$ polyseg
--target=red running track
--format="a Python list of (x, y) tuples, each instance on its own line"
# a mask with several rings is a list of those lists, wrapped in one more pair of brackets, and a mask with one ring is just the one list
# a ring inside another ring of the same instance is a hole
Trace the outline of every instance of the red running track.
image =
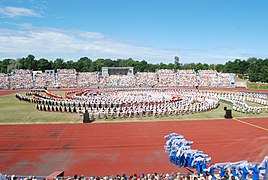
[(164, 147), (165, 141), (163, 137), (168, 134), (174, 132), (184, 135), (186, 139), (194, 142), (191, 149), (197, 149), (202, 151), (212, 157), (212, 162), (221, 162), (245, 160), (252, 161), (261, 161), (268, 152), (268, 118), (259, 118), (257, 119), (239, 119), (242, 121), (232, 120), (201, 120), (144, 122), (118, 123), (67, 124), (25, 125), (0, 125), (0, 171), (3, 173), (23, 175), (47, 175), (58, 170), (63, 170), (66, 175), (83, 174), (87, 176), (96, 175), (108, 175), (142, 173), (169, 173), (179, 171), (179, 169), (168, 161), (168, 155), (164, 151)]

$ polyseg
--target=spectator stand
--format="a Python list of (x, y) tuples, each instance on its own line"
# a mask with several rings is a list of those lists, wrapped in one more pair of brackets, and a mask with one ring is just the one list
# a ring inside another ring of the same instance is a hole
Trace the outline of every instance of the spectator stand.
[(78, 87), (77, 80), (77, 73), (75, 69), (57, 69), (58, 84), (56, 84), (60, 87), (67, 88), (74, 88)]
[(1, 90), (6, 90), (10, 89), (10, 81), (8, 75), (3, 73), (0, 73), (0, 90), (3, 89)]
[(13, 89), (32, 89), (33, 87), (33, 75), (31, 70), (13, 69), (15, 70), (12, 70), (10, 78), (10, 88)]

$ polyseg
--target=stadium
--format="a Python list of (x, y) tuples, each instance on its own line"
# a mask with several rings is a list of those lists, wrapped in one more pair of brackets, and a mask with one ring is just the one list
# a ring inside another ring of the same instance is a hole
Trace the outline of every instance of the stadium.
[[(0, 146), (0, 170), (9, 179), (137, 179), (195, 179), (237, 177), (242, 175), (242, 169), (246, 168), (251, 179), (256, 175), (255, 170), (260, 179), (265, 179), (267, 175), (268, 135), (268, 94), (267, 90), (254, 90), (246, 88), (244, 83), (235, 82), (235, 75), (231, 73), (221, 73), (214, 70), (181, 70), (159, 69), (154, 72), (140, 72), (134, 73), (134, 67), (102, 67), (102, 72), (78, 72), (74, 69), (63, 69), (38, 71), (15, 69), (9, 74), (2, 74), (0, 88), (1, 107)], [(194, 158), (192, 163), (185, 157)], [(201, 168), (201, 162), (205, 162), (205, 167)], [(222, 174), (224, 168), (226, 172)]]
[(241, 180), (268, 180), (268, 25), (267, 0), (226, 0), (222, 1), (208, 0), (173, 0), (169, 1), (157, 0), (64, 0), (0, 0), (0, 180)]

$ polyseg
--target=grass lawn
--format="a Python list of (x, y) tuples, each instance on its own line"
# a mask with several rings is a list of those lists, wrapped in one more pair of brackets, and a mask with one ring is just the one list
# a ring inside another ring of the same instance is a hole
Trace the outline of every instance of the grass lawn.
[(0, 97), (0, 123), (54, 123), (77, 123), (82, 121), (82, 116), (76, 113), (71, 113), (49, 112), (45, 112), (36, 110), (35, 105), (34, 103), (24, 102), (25, 101), (20, 101), (12, 94), (13, 95), (1, 96)]
[(259, 89), (268, 90), (268, 83), (261, 83), (247, 82), (247, 87), (253, 89)]
[[(39, 111), (35, 109), (35, 104), (27, 102), (20, 101), (13, 95), (0, 96), (0, 123), (29, 123), (33, 124), (38, 123), (82, 123), (83, 118), (82, 114), (72, 113), (49, 112)], [(225, 103), (221, 103), (221, 105), (216, 109), (207, 112), (201, 113), (192, 114), (175, 116), (161, 117), (155, 118), (151, 117), (137, 118), (129, 118), (125, 119), (121, 118), (117, 119), (103, 119), (97, 120), (94, 122), (101, 122), (124, 121), (144, 121), (167, 120), (176, 120), (199, 119), (201, 120), (208, 119), (224, 118), (225, 113), (224, 109), (225, 105), (230, 110), (231, 106)], [(268, 117), (268, 113), (263, 113), (258, 115), (250, 114), (245, 114), (238, 112), (232, 111), (234, 117)], [(63, 95), (63, 92), (57, 91), (52, 93)]]
[(237, 82), (243, 82), (246, 81), (236, 76), (234, 78), (236, 83)]

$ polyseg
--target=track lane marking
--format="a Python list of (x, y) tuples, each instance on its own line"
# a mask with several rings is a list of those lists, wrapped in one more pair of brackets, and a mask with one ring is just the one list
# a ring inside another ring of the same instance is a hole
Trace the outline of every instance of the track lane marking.
[(242, 123), (255, 127), (263, 130), (268, 131), (268, 129), (257, 125), (246, 122), (235, 118), (232, 119), (236, 121), (237, 121), (241, 123)]

